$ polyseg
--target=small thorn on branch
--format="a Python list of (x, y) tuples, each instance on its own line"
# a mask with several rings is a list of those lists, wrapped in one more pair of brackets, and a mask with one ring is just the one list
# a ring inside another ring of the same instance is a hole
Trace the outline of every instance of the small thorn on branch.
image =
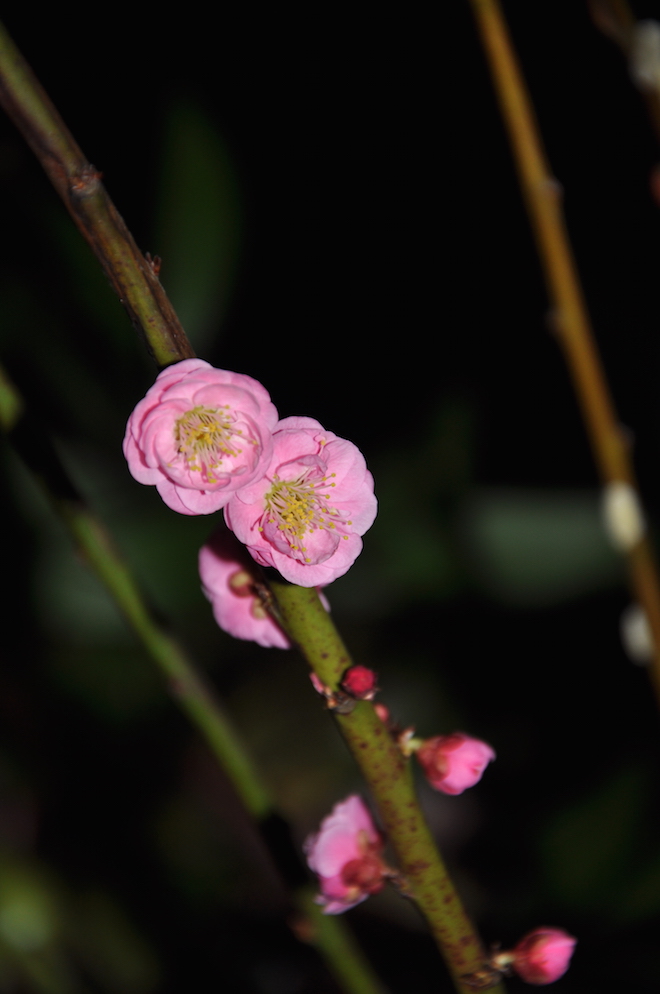
[(146, 251), (145, 256), (146, 260), (155, 276), (158, 277), (160, 273), (162, 262), (161, 256), (156, 255), (152, 257), (150, 253)]

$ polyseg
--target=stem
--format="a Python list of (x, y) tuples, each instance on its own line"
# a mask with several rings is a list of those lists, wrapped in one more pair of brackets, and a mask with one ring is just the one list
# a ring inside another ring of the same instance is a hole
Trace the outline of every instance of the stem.
[(143, 256), (101, 183), (101, 174), (88, 162), (45, 92), (2, 25), (0, 23), (0, 102), (38, 158), (81, 232), (98, 258), (108, 279), (127, 311), (133, 325), (143, 338), (160, 367), (195, 355), (176, 315), (157, 277), (152, 264)]
[(316, 892), (304, 888), (297, 891), (297, 903), (303, 915), (302, 928), (297, 930), (298, 937), (322, 950), (326, 960), (326, 964), (340, 988), (353, 994), (386, 994), (368, 968), (360, 972), (356, 968), (356, 963), (364, 963), (363, 954), (351, 933), (336, 916), (325, 915), (314, 899)]
[[(554, 322), (578, 399), (597, 467), (604, 483), (623, 482), (638, 490), (627, 444), (616, 413), (591, 327), (562, 211), (560, 188), (548, 165), (526, 86), (497, 0), (471, 0), (489, 62), (501, 110), (508, 130), (521, 185), (553, 309)], [(654, 652), (650, 673), (656, 696), (660, 706), (660, 583), (653, 550), (647, 537), (643, 535), (625, 555), (632, 594), (644, 610), (653, 638)]]
[[(411, 769), (375, 712), (372, 703), (362, 701), (349, 715), (336, 715), (339, 727), (369, 786), (377, 806), (389, 841), (395, 850), (400, 867), (410, 885), (413, 898), (426, 918), (450, 972), (457, 991), (466, 994), (474, 989), (460, 979), (479, 970), (487, 959), (482, 943), (466, 913), (445, 867), (423, 816), (414, 790)], [(314, 588), (303, 588), (288, 584), (281, 580), (271, 580), (270, 585), (287, 632), (298, 645), (310, 666), (324, 684), (336, 690), (343, 673), (352, 662), (329, 614), (323, 607)], [(499, 984), (491, 990), (503, 993), (504, 987)]]
[[(194, 354), (149, 263), (143, 258), (102, 186), (99, 174), (89, 165), (31, 71), (5, 33), (0, 28), (0, 99), (33, 149), (99, 260), (138, 330), (144, 336), (157, 363), (162, 366)], [(340, 728), (372, 790), (384, 824), (418, 905), (428, 920), (459, 994), (469, 994), (473, 989), (460, 978), (483, 967), (485, 951), (448, 876), (423, 817), (413, 789), (410, 769), (369, 704), (362, 702), (351, 715), (338, 717)], [(136, 633), (166, 675), (182, 706), (208, 739), (219, 758), (226, 748), (230, 775), (236, 777), (247, 804), (255, 814), (267, 811), (267, 795), (249, 775), (235, 739), (228, 741), (224, 715), (221, 728), (212, 694), (204, 687), (175, 643), (157, 628), (139, 600), (139, 593), (103, 531), (77, 501), (58, 505), (75, 537), (116, 597)], [(315, 591), (275, 582), (272, 587), (286, 626), (323, 682), (334, 687), (351, 660)], [(339, 923), (318, 930), (319, 940), (326, 943), (323, 950), (330, 960), (337, 948)], [(335, 963), (337, 977), (345, 965)], [(491, 989), (503, 994), (502, 985)], [(357, 977), (355, 965), (349, 972)]]
[[(634, 57), (635, 35), (638, 22), (627, 0), (588, 0), (588, 6), (595, 25), (608, 37), (618, 45), (629, 64)], [(632, 73), (633, 81), (641, 93), (646, 104), (650, 120), (656, 135), (656, 139), (660, 142), (660, 83), (656, 75), (654, 79), (642, 82)]]
[[(49, 501), (67, 528), (79, 553), (104, 586), (148, 655), (164, 675), (173, 698), (204, 739), (233, 786), (242, 804), (256, 822), (262, 841), (282, 876), (291, 885), (292, 899), (304, 919), (298, 935), (316, 948), (345, 994), (385, 994), (384, 989), (344, 923), (338, 920), (327, 926), (319, 921), (320, 909), (312, 903), (299, 851), (293, 844), (288, 826), (274, 809), (270, 796), (230, 720), (212, 689), (181, 646), (156, 621), (128, 567), (117, 550), (107, 530), (78, 496), (60, 461), (40, 430), (38, 447), (32, 444), (29, 414), (18, 424), (24, 405), (16, 389), (0, 365), (0, 429), (12, 434), (21, 455), (40, 483)], [(35, 452), (39, 453), (37, 467), (30, 464)]]

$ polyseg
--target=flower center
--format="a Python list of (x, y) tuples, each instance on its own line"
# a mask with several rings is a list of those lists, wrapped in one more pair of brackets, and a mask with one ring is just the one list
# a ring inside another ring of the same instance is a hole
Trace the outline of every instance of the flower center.
[(174, 433), (179, 455), (183, 456), (191, 472), (205, 472), (209, 483), (217, 482), (212, 471), (220, 467), (224, 458), (238, 456), (243, 451), (237, 444), (242, 431), (233, 427), (235, 416), (229, 413), (229, 405), (221, 409), (198, 406), (184, 413), (175, 423)]
[(353, 899), (365, 894), (374, 894), (383, 889), (387, 868), (380, 857), (382, 846), (381, 841), (371, 841), (366, 831), (362, 828), (357, 834), (356, 840), (360, 856), (347, 862), (341, 870), (341, 880), (348, 887)]
[(275, 474), (270, 491), (265, 495), (266, 509), (261, 522), (260, 532), (268, 526), (274, 526), (290, 546), (292, 552), (301, 553), (305, 562), (309, 562), (311, 558), (303, 556), (307, 549), (301, 542), (306, 534), (314, 531), (335, 530), (339, 527), (352, 525), (352, 521), (342, 519), (338, 510), (329, 504), (330, 495), (327, 491), (336, 484), (329, 480), (337, 474), (323, 475), (318, 467), (309, 467), (292, 480), (283, 480)]

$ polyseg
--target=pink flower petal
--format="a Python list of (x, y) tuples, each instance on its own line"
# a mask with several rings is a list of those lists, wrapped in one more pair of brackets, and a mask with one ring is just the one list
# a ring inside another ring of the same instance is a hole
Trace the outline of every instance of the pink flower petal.
[(326, 585), (348, 570), (362, 549), (361, 535), (370, 527), (376, 516), (377, 502), (373, 492), (373, 478), (367, 469), (364, 458), (355, 445), (326, 431), (314, 419), (298, 417), (280, 420), (273, 435), (273, 453), (263, 478), (237, 490), (230, 498), (225, 509), (225, 522), (247, 546), (252, 556), (262, 565), (276, 568), (288, 581), (304, 586)]
[(211, 603), (215, 619), (220, 628), (237, 638), (254, 641), (265, 647), (290, 648), (290, 641), (274, 620), (263, 608), (254, 591), (254, 579), (251, 574), (253, 562), (241, 544), (227, 531), (218, 529), (199, 553), (199, 568), (203, 591)]
[(381, 859), (383, 845), (381, 837), (374, 825), (369, 812), (360, 797), (353, 795), (334, 806), (330, 815), (324, 819), (318, 832), (308, 837), (304, 844), (304, 848), (310, 868), (319, 875), (321, 893), (318, 900), (326, 914), (338, 914), (354, 906), (382, 888), (387, 870)]
[(128, 421), (123, 448), (131, 474), (141, 483), (155, 485), (167, 505), (183, 514), (204, 514), (216, 511), (225, 506), (235, 491), (262, 477), (272, 455), (271, 433), (277, 422), (277, 412), (265, 388), (250, 376), (214, 368), (202, 360), (193, 359), (172, 365), (161, 372), (145, 397), (136, 406)]

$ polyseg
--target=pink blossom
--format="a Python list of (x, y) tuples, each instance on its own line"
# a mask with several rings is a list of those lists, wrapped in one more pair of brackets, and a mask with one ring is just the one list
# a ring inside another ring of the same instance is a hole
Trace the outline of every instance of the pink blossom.
[(212, 513), (225, 506), (233, 492), (262, 476), (272, 454), (271, 433), (277, 422), (277, 412), (265, 388), (257, 381), (246, 375), (218, 369), (199, 359), (188, 359), (164, 369), (129, 418), (123, 448), (131, 474), (139, 483), (155, 485), (166, 505), (181, 513), (191, 515)]
[(325, 914), (338, 914), (364, 901), (368, 896), (381, 890), (388, 871), (381, 859), (383, 842), (362, 799), (355, 794), (335, 805), (330, 815), (323, 820), (319, 832), (308, 837), (303, 845), (309, 866), (319, 876), (321, 893), (317, 899)]
[(305, 417), (289, 417), (279, 422), (273, 437), (273, 454), (264, 476), (233, 494), (225, 509), (226, 522), (260, 565), (276, 568), (289, 582), (308, 587), (327, 584), (346, 572), (362, 550), (362, 536), (375, 520), (377, 504), (373, 491), (373, 479), (360, 452), (354, 444), (324, 430), (316, 420)]
[(479, 781), (487, 764), (496, 758), (494, 750), (486, 743), (458, 732), (448, 736), (437, 736), (427, 739), (415, 753), (431, 785), (436, 789), (451, 795), (459, 794)]
[(290, 643), (286, 635), (264, 607), (255, 587), (254, 563), (244, 548), (230, 532), (218, 529), (199, 552), (199, 568), (203, 592), (211, 603), (215, 620), (220, 628), (236, 638), (254, 641), (265, 647), (290, 648)]
[(522, 938), (511, 952), (511, 964), (516, 973), (526, 982), (535, 985), (543, 985), (552, 983), (558, 979), (567, 971), (577, 940), (561, 929), (549, 927), (538, 927)]

